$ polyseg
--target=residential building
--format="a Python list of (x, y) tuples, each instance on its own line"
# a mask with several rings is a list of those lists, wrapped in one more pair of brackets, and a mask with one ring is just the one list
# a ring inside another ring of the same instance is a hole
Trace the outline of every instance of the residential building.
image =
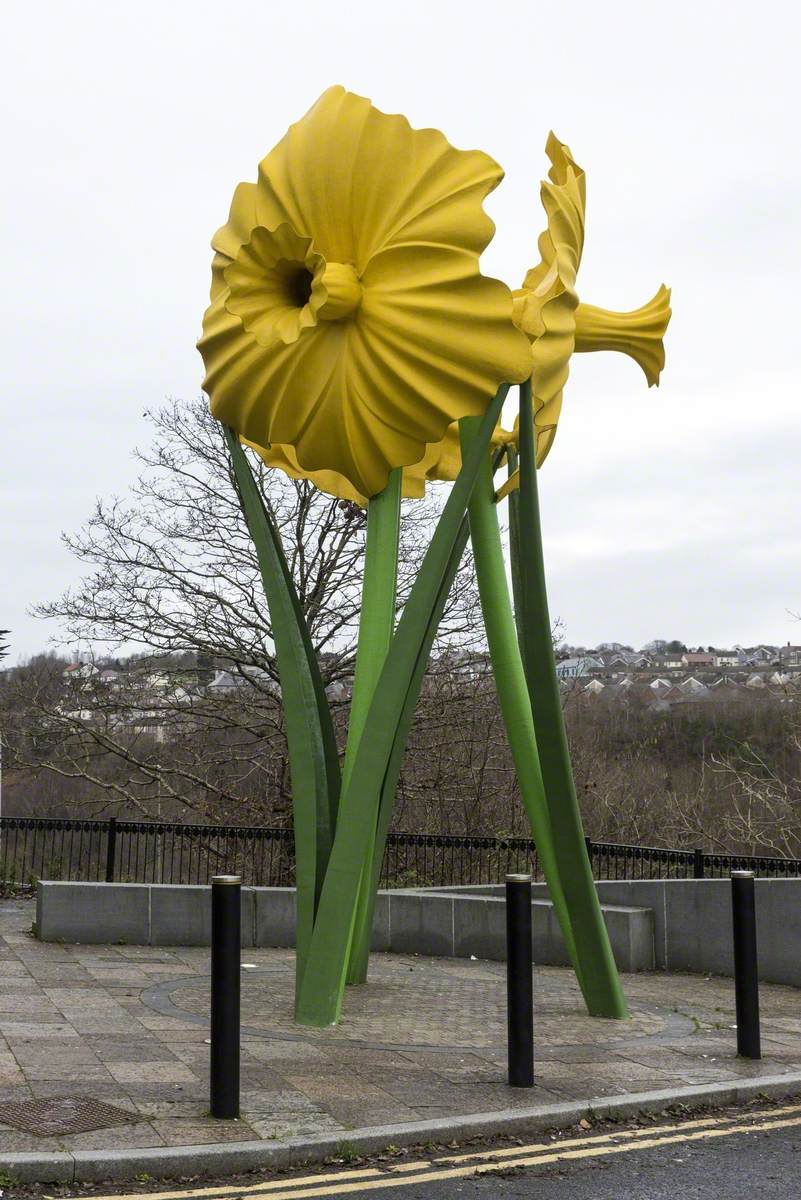
[(590, 675), (596, 672), (604, 672), (605, 664), (598, 658), (590, 656), (566, 658), (556, 664), (557, 678), (567, 680)]
[(687, 668), (695, 670), (702, 669), (712, 669), (716, 666), (714, 655), (709, 652), (687, 652), (682, 655), (682, 665)]

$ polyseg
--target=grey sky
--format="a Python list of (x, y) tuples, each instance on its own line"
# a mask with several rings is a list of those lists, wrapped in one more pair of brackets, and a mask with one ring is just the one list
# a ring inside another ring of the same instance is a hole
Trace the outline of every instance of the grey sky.
[(481, 147), (502, 162), (508, 176), (487, 205), (499, 227), (483, 266), (515, 286), (533, 262), (542, 221), (537, 185), (547, 166), (542, 147), (550, 127), (569, 144), (588, 176), (588, 230), (579, 291), (588, 302), (619, 308), (638, 307), (665, 281), (674, 291), (663, 386), (649, 392), (635, 364), (617, 355), (576, 355), (557, 442), (541, 478), (552, 605), (574, 643), (678, 636), (693, 643), (801, 639), (788, 610), (801, 608), (799, 296), (801, 173), (797, 131), (799, 18), (797, 5), (774, 3), (475, 3), (432, 0), (213, 4), (179, 1), (10, 3), (5, 1), (0, 107), (3, 136), (3, 342), (2, 562), (5, 581), (0, 625), (13, 629), (12, 660), (41, 648), (49, 630), (24, 615), (28, 604), (55, 596), (78, 576), (57, 535), (80, 524), (97, 496), (123, 492), (135, 472), (130, 449), (148, 436), (141, 412), (167, 396), (196, 394), (203, 374), (194, 346), (208, 290), (211, 233), (225, 219), (235, 183), (254, 177), (257, 162), (328, 84), (341, 83), (421, 126), (436, 125), (459, 147)]

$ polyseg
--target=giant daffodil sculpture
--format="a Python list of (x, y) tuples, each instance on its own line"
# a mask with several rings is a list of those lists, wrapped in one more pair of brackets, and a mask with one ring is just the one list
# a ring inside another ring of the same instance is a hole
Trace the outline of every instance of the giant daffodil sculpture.
[[(574, 287), (583, 243), (584, 177), (564, 145), (550, 140), (551, 180), (542, 186), (549, 227), (539, 240), (542, 259), (517, 292), (480, 272), (478, 259), (494, 232), (482, 201), (502, 179), (501, 167), (482, 151), (456, 151), (437, 130), (413, 130), (404, 117), (381, 113), (367, 100), (337, 87), (329, 89), (261, 162), (257, 182), (236, 188), (228, 221), (214, 236), (211, 297), (200, 342), (212, 410), (223, 426), (240, 497), (259, 559), (282, 686), (293, 790), (297, 877), (296, 1020), (322, 1026), (339, 1018), (345, 983), (365, 979), (376, 890), (401, 762), (428, 655), (468, 537), (472, 538), (484, 617), (500, 700), (524, 802), (567, 948), (591, 1013), (622, 1018), (626, 1008), (591, 877), (570, 770), (552, 655), (537, 506), (535, 457), (542, 459), (552, 443), (571, 352), (613, 347), (633, 354), (655, 382), (663, 361), (661, 338), (669, 312), (663, 292), (645, 310), (622, 317), (579, 304)], [(269, 465), (368, 508), (359, 636), (346, 752), (340, 763), (321, 675), (282, 546), (250, 469), (243, 442)], [(452, 487), (404, 610), (395, 623), (400, 498), (421, 496), (429, 480), (451, 480)], [(516, 611), (509, 600), (493, 473), (504, 457), (509, 465)], [(513, 431), (501, 425), (502, 406), (511, 383), (520, 383), (521, 407)]]

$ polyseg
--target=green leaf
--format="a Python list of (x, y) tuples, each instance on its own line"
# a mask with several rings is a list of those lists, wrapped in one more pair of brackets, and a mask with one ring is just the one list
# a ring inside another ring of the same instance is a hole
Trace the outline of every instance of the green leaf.
[[(518, 640), (522, 645), (522, 636), (520, 622), (521, 618), (522, 604), (520, 574), (520, 500), (519, 491), (516, 487), (508, 496), (510, 567), (514, 605), (515, 622), (518, 633)], [(516, 447), (510, 445), (507, 449), (507, 465), (509, 478), (518, 468), (518, 456)]]
[(285, 716), (292, 790), (296, 857), (297, 899), (297, 979), (301, 980), (333, 839), (340, 791), (340, 769), (332, 720), (312, 642), (278, 533), (256, 484), (237, 434), (229, 427), (223, 426), (239, 495), (257, 555), (270, 617)]
[[(524, 807), (527, 814), (545, 878), (571, 961), (577, 965), (573, 935), (554, 851), (550, 814), (544, 789), (531, 706), (508, 588), (505, 562), (498, 520), (492, 466), (487, 454), (468, 506), (470, 533), (482, 611), (499, 702)], [(459, 426), (463, 455), (475, 437), (477, 418), (461, 419)]]
[(519, 444), (520, 462), (519, 537), (519, 577), (521, 610), (518, 623), (522, 644), (522, 654), (533, 715), (559, 873), (571, 919), (579, 965), (579, 980), (590, 1014), (616, 1018), (629, 1016), (589, 864), (572, 770), (553, 651), (544, 567), (538, 497), (531, 381), (520, 386)]
[[(347, 745), (343, 770), (343, 788), (347, 784), (374, 691), (392, 641), (396, 614), (398, 554), (403, 468), (392, 470), (386, 488), (368, 502), (366, 544), (358, 645), (349, 717)], [(363, 982), (366, 974), (373, 909), (371, 886), (373, 872), (371, 866), (376, 849), (372, 838), (362, 875), (347, 979), (352, 983)], [(378, 808), (370, 818), (373, 829), (378, 827)]]
[(434, 606), (432, 610), (422, 646), (410, 684), (396, 733), (380, 799), (375, 839), (368, 871), (363, 874), (359, 900), (359, 908), (351, 953), (351, 968), (348, 982), (364, 982), (366, 978), (376, 899), (397, 786), (407, 742), (433, 642), (468, 539), (469, 528), (467, 519), (463, 518), (450, 560)]
[(427, 658), (426, 645), (431, 621), (449, 571), (472, 490), (509, 386), (503, 384), (489, 407), (448, 499), (408, 599), (376, 688), (347, 787), (343, 794), (335, 840), (318, 909), (306, 971), (303, 978), (296, 1011), (299, 1022), (319, 1026), (335, 1023), (339, 1018), (361, 874), (372, 837), (370, 814), (390, 777), (390, 764), (398, 751), (397, 742), (414, 679)]

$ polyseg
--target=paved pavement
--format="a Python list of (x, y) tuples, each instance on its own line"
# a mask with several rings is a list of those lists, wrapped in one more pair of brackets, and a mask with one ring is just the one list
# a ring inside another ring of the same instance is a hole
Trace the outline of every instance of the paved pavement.
[(376, 955), (366, 987), (348, 990), (344, 1022), (330, 1031), (300, 1030), (291, 1020), (293, 955), (276, 949), (243, 951), (242, 1120), (222, 1123), (208, 1118), (208, 951), (203, 949), (41, 944), (31, 937), (32, 903), (0, 902), (0, 1102), (59, 1096), (89, 1096), (129, 1111), (136, 1120), (87, 1133), (43, 1137), (0, 1124), (0, 1152), (156, 1147), (343, 1134), (353, 1129), (728, 1080), (796, 1073), (801, 1067), (801, 1014), (795, 989), (764, 985), (762, 991), (764, 1059), (757, 1064), (735, 1058), (732, 981), (647, 973), (624, 978), (634, 1020), (618, 1023), (587, 1018), (570, 972), (556, 967), (535, 969), (536, 1087), (525, 1091), (505, 1087), (504, 964)]

